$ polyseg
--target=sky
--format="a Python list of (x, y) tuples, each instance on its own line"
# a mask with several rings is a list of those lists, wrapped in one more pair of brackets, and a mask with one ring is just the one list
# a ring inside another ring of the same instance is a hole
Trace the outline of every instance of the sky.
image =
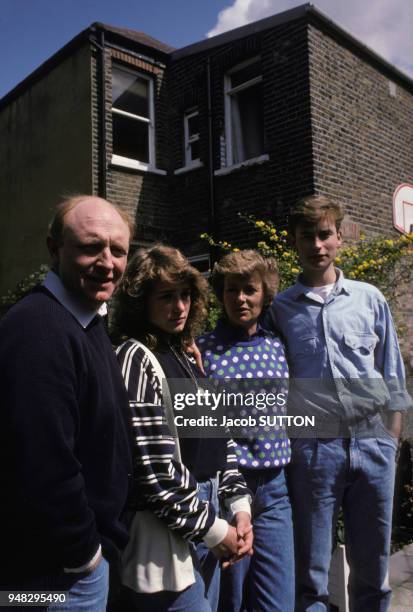
[[(0, 0), (0, 99), (49, 57), (80, 32), (96, 21), (142, 31), (162, 41), (178, 48), (299, 5), (305, 2), (292, 0)], [(388, 61), (413, 78), (413, 0), (316, 0), (312, 3), (322, 12)]]

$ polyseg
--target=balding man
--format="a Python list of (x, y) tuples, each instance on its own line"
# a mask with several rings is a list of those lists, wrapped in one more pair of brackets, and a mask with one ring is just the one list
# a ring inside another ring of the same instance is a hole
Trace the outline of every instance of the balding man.
[(126, 543), (127, 533), (119, 518), (126, 499), (131, 468), (131, 440), (128, 426), (127, 399), (123, 381), (99, 312), (113, 293), (125, 269), (131, 230), (127, 217), (113, 205), (97, 197), (80, 196), (66, 201), (59, 207), (50, 227), (47, 242), (53, 265), (43, 284), (13, 307), (0, 322), (0, 383), (3, 405), (0, 415), (0, 565), (0, 590), (67, 591), (70, 595), (65, 610), (105, 610), (108, 587), (108, 558)]

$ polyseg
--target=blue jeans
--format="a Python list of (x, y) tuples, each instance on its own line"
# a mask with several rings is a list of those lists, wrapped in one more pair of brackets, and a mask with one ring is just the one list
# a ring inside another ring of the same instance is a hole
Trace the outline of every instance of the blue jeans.
[(103, 558), (92, 573), (85, 575), (80, 575), (79, 579), (68, 589), (68, 598), (64, 604), (55, 604), (48, 607), (48, 611), (83, 612), (105, 612), (107, 603), (109, 584), (109, 563)]
[(205, 596), (205, 585), (201, 575), (194, 565), (195, 583), (183, 591), (179, 592), (164, 591), (150, 594), (137, 593), (127, 587), (123, 587), (121, 597), (117, 604), (116, 611), (122, 612), (211, 612), (211, 608)]
[[(220, 586), (220, 565), (218, 560), (212, 552), (207, 548), (202, 541), (194, 547), (195, 565), (202, 576), (205, 587), (205, 594), (211, 608), (212, 612), (216, 612), (218, 606)], [(199, 483), (198, 498), (209, 501), (216, 511), (217, 515), (219, 514), (218, 487), (218, 478), (213, 478), (207, 481)]]
[(328, 610), (328, 575), (333, 545), (333, 538), (339, 510), (342, 506), (344, 516), (347, 559), (350, 567), (349, 588), (350, 608), (352, 612), (384, 612), (388, 609), (391, 593), (387, 577), (390, 542), (394, 485), (396, 441), (388, 434), (377, 438), (321, 439), (297, 439), (292, 442), (292, 460), (288, 470), (288, 477), (293, 513), (296, 567), (296, 612), (320, 612)]
[(294, 608), (294, 574), (293, 539), (291, 509), (285, 478), (284, 468), (259, 470), (245, 469), (241, 471), (254, 496), (252, 508), (254, 535), (254, 553), (252, 557), (246, 557), (222, 573), (220, 608), (223, 612), (257, 611), (264, 612), (292, 612)]
[[(109, 580), (109, 563), (103, 558), (93, 572), (88, 574), (83, 573), (79, 574), (59, 572), (55, 574), (50, 574), (46, 576), (33, 578), (7, 586), (7, 590), (38, 591), (50, 591), (58, 593), (65, 592), (68, 596), (66, 602), (61, 604), (55, 604), (45, 607), (36, 607), (36, 612), (58, 611), (75, 612), (105, 612), (108, 598)], [(13, 607), (13, 610), (26, 610), (28, 607)]]

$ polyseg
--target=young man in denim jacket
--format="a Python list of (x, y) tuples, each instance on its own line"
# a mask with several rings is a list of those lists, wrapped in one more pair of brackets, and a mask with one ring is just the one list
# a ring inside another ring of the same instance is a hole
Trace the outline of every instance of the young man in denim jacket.
[(316, 434), (311, 438), (293, 439), (289, 483), (293, 511), (296, 565), (296, 611), (319, 611), (328, 610), (328, 576), (338, 511), (343, 508), (346, 539), (346, 553), (350, 568), (349, 587), (351, 610), (355, 612), (382, 612), (388, 609), (391, 593), (387, 576), (390, 544), (396, 451), (401, 424), (401, 413), (413, 405), (405, 387), (405, 373), (395, 330), (386, 300), (376, 288), (366, 283), (346, 279), (333, 264), (341, 241), (340, 224), (344, 215), (341, 208), (323, 196), (311, 196), (299, 201), (290, 212), (290, 230), (303, 270), (296, 284), (277, 296), (267, 314), (264, 326), (281, 331), (285, 339), (292, 383), (290, 409), (316, 415)]

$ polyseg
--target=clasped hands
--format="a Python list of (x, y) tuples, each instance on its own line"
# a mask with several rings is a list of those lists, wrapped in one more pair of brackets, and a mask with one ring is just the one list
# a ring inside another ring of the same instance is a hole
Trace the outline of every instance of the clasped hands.
[(216, 546), (212, 550), (215, 555), (222, 560), (222, 568), (225, 569), (237, 562), (245, 556), (253, 554), (253, 530), (250, 515), (246, 512), (237, 512), (234, 518), (233, 524), (229, 525), (228, 531), (226, 537)]

